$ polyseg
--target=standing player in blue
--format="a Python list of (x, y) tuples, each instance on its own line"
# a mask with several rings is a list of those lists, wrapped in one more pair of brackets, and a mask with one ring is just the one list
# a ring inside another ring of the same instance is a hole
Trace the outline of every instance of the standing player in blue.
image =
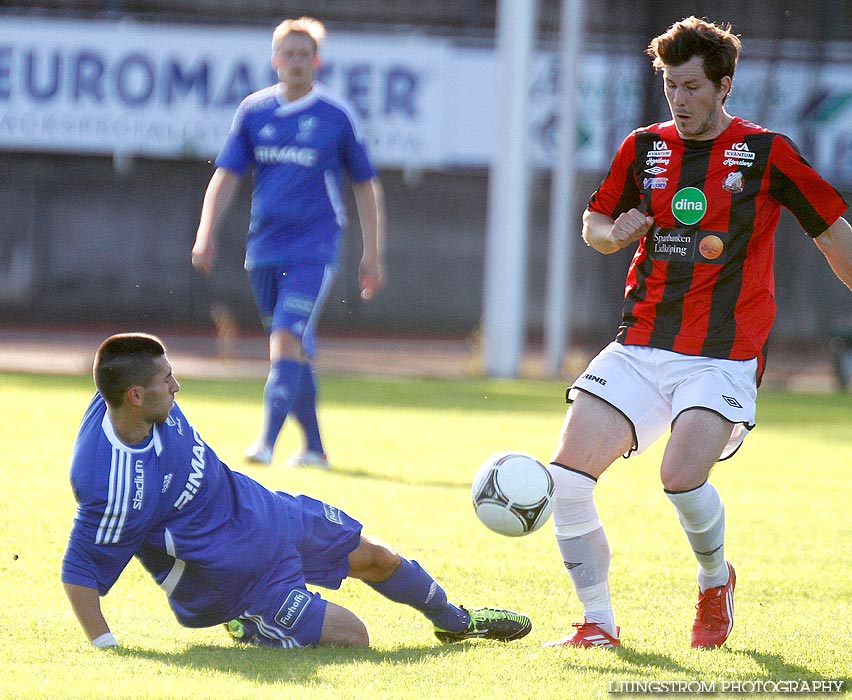
[(274, 492), (223, 464), (174, 402), (179, 388), (161, 340), (146, 334), (118, 334), (105, 340), (96, 353), (93, 374), (98, 391), (86, 411), (73, 450), (70, 478), (78, 506), (62, 567), (62, 579), (69, 601), (87, 637), (96, 648), (118, 644), (101, 611), (100, 597), (108, 592), (132, 557), (136, 556), (164, 591), (179, 622), (189, 628), (225, 624), (232, 637), (243, 643), (287, 648), (320, 645), (367, 646), (370, 642), (365, 624), (351, 611), (326, 601), (306, 585), (337, 589), (345, 577), (361, 579), (388, 599), (414, 607), (434, 623), (436, 637), (445, 642), (476, 638), (510, 641), (524, 636), (532, 629), (528, 617), (513, 612), (487, 608), (468, 611), (450, 604), (443, 589), (418, 563), (361, 534), (361, 524), (338, 508), (302, 495)]
[(310, 17), (284, 21), (273, 31), (272, 62), (280, 82), (247, 97), (239, 106), (229, 135), (217, 159), (216, 168), (206, 192), (192, 255), (193, 266), (207, 275), (212, 271), (215, 257), (214, 233), (242, 175), (253, 168), (254, 184), (245, 264), (263, 324), (270, 336), (270, 369), (264, 392), (264, 422), (258, 439), (245, 453), (249, 462), (271, 464), (275, 442), (288, 414), (292, 412), (304, 430), (306, 448), (291, 460), (291, 465), (329, 467), (317, 420), (315, 376), (310, 362), (315, 350), (315, 331), (320, 312), (333, 283), (341, 233), (347, 219), (342, 196), (344, 176), (351, 180), (362, 229), (363, 251), (359, 273), (363, 299), (371, 299), (382, 283), (382, 248), (384, 236), (384, 209), (382, 188), (367, 153), (351, 107), (313, 81), (319, 44), (326, 33), (322, 24)]

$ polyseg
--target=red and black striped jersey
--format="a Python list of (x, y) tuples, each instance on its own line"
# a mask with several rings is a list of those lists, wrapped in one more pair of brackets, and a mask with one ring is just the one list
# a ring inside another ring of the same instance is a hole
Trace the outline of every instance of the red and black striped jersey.
[(651, 346), (685, 354), (742, 360), (758, 357), (760, 375), (765, 362), (765, 345), (776, 314), (774, 287), (774, 238), (782, 205), (790, 210), (810, 237), (818, 237), (845, 212), (847, 205), (842, 196), (809, 165), (789, 138), (738, 118), (713, 141), (682, 140), (672, 120), (633, 131), (622, 143), (603, 182), (590, 199), (589, 210), (614, 218), (634, 207), (644, 208), (655, 224), (639, 244), (627, 274), (622, 320), (616, 339), (623, 344)]

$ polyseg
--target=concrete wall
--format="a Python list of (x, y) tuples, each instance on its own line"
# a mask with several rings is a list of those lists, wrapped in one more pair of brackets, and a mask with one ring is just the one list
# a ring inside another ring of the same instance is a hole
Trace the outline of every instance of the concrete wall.
[[(219, 264), (212, 280), (194, 272), (188, 259), (211, 166), (195, 162), (137, 161), (116, 167), (110, 159), (28, 154), (0, 154), (0, 323), (72, 322), (82, 324), (107, 323), (120, 327), (173, 324), (189, 329), (209, 329), (213, 305), (225, 305), (247, 332), (260, 330), (242, 263), (249, 195), (245, 185), (219, 234)], [(371, 304), (358, 298), (357, 267), (360, 254), (360, 233), (351, 199), (352, 225), (347, 234), (340, 274), (325, 311), (323, 327), (327, 332), (405, 334), (466, 335), (478, 327), (481, 309), (486, 220), (487, 176), (481, 172), (425, 174), (413, 182), (396, 170), (381, 173), (389, 204), (388, 285)], [(780, 315), (774, 336), (785, 343), (803, 343), (819, 338), (832, 323), (850, 316), (849, 292), (834, 277), (822, 256), (790, 216), (784, 214), (778, 235), (777, 280)], [(598, 344), (614, 335), (629, 253), (601, 256), (577, 242), (572, 284), (578, 303), (573, 321), (578, 340)], [(541, 334), (545, 285), (549, 179), (541, 175), (534, 180), (530, 242), (528, 323), (532, 336)], [(580, 181), (576, 221), (598, 178), (586, 178)]]

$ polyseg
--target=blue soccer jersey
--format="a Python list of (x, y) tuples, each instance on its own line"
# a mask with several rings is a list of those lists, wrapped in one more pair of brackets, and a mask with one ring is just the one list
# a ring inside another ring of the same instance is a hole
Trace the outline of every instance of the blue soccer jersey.
[[(243, 474), (230, 470), (202, 439), (175, 403), (166, 422), (154, 426), (150, 439), (138, 446), (127, 446), (117, 437), (100, 394), (96, 394), (86, 411), (73, 451), (70, 476), (78, 507), (62, 567), (62, 581), (96, 589), (104, 596), (133, 556), (137, 557), (167, 594), (177, 620), (189, 627), (211, 626), (239, 616), (272, 588), (303, 586), (310, 561), (304, 563), (301, 552), (308, 537), (303, 528), (303, 497), (269, 490)], [(353, 550), (361, 525), (328, 505), (311, 502), (325, 508), (329, 521), (348, 523), (353, 534), (344, 534)], [(330, 580), (308, 573), (309, 581), (334, 588), (347, 573), (344, 549), (340, 571), (330, 572)]]
[(362, 182), (375, 177), (376, 173), (370, 161), (351, 106), (318, 85), (302, 98), (289, 103), (284, 99), (280, 85), (274, 85), (249, 95), (238, 108), (228, 137), (215, 164), (242, 176), (252, 167), (254, 177), (250, 225), (247, 240), (246, 269), (297, 261), (332, 262), (336, 259), (341, 231), (346, 222), (343, 192), (344, 175), (354, 182)]

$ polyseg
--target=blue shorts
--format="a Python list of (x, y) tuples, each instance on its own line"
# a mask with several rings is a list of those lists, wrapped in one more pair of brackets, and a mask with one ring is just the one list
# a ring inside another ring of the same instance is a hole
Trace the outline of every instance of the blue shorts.
[(280, 494), (292, 500), (289, 517), (293, 546), (287, 560), (262, 588), (253, 603), (239, 618), (247, 634), (239, 641), (266, 646), (299, 647), (312, 646), (319, 642), (327, 604), (319, 594), (306, 590), (307, 583), (337, 590), (349, 572), (348, 555), (359, 546), (362, 524), (336, 507), (303, 495)]
[(315, 330), (324, 303), (332, 287), (336, 271), (334, 266), (321, 263), (298, 263), (256, 268), (248, 271), (249, 279), (265, 331), (286, 330), (300, 339), (305, 354), (312, 358), (315, 352)]

